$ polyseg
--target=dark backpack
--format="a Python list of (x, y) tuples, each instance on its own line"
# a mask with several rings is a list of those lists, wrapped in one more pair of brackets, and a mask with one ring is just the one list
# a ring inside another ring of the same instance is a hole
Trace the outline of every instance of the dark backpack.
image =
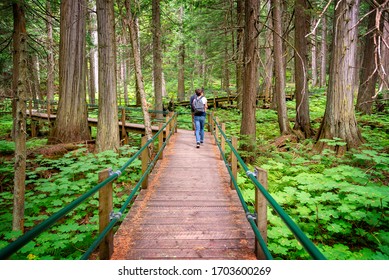
[(193, 105), (194, 113), (196, 114), (205, 112), (205, 109), (204, 104), (202, 100), (202, 96), (203, 97), (202, 95), (199, 99), (195, 98), (193, 101)]

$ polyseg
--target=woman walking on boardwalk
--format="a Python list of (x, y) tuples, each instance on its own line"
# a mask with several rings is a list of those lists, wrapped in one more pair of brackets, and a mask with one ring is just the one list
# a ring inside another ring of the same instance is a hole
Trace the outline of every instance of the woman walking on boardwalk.
[(204, 141), (204, 129), (206, 113), (207, 105), (207, 100), (204, 95), (204, 91), (201, 89), (196, 89), (195, 91), (196, 97), (194, 98), (192, 106), (194, 111), (195, 134), (196, 136), (196, 147), (200, 149), (200, 143), (201, 145)]

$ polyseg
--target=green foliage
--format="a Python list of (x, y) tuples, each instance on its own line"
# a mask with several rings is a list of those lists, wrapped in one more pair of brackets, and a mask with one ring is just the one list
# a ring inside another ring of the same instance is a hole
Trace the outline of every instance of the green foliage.
[[(36, 168), (27, 171), (27, 186), (25, 204), (25, 226), (29, 229), (40, 223), (90, 189), (98, 183), (98, 172), (109, 167), (116, 169), (120, 167), (136, 152), (136, 148), (128, 146), (121, 147), (119, 154), (112, 151), (107, 151), (97, 154), (90, 153), (82, 146), (77, 150), (66, 154), (60, 159), (48, 159), (39, 154), (35, 161)], [(98, 208), (97, 193), (91, 198), (81, 204), (62, 221), (57, 223), (11, 257), (14, 259), (78, 259), (91, 244), (98, 231)], [(128, 172), (120, 176), (114, 185), (114, 208), (120, 208), (127, 197), (131, 184), (140, 180), (141, 168), (141, 160), (135, 160), (126, 171)], [(21, 234), (11, 232), (12, 218), (12, 192), (0, 192), (0, 218), (2, 222), (0, 226), (0, 237), (3, 241), (0, 246), (3, 247)], [(10, 165), (5, 165), (10, 169)]]
[[(370, 125), (363, 125), (362, 132), (367, 141), (360, 149), (348, 152), (344, 157), (340, 158), (331, 150), (325, 150), (320, 154), (312, 153), (313, 140), (309, 140), (299, 143), (288, 143), (286, 151), (280, 151), (270, 144), (278, 131), (276, 113), (269, 111), (257, 110), (258, 149), (256, 165), (268, 170), (269, 192), (301, 229), (318, 247), (328, 259), (341, 260), (370, 260), (389, 259), (389, 185), (389, 146), (387, 134), (389, 124), (387, 116), (364, 116), (361, 123)], [(309, 259), (310, 257), (271, 207), (268, 207), (268, 247), (276, 259)], [(238, 184), (249, 207), (250, 211), (254, 211), (254, 186), (241, 169), (238, 175)], [(311, 99), (315, 106), (311, 106), (311, 111), (317, 111), (319, 117), (324, 111), (324, 100), (322, 96), (315, 96)], [(335, 139), (323, 139), (329, 146), (345, 145), (343, 140)], [(233, 118), (227, 113), (223, 112), (223, 119)]]

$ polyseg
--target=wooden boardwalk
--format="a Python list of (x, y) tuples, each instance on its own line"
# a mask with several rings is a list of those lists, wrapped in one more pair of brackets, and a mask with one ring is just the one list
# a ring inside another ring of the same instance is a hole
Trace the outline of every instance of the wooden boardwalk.
[(244, 213), (235, 190), (229, 188), (230, 177), (224, 163), (220, 158), (219, 150), (211, 138), (211, 134), (207, 132), (204, 145), (199, 149), (195, 149), (195, 138), (192, 131), (179, 130), (171, 139), (165, 150), (163, 160), (159, 161), (149, 179), (149, 188), (141, 191), (129, 213), (124, 220), (114, 237), (114, 252), (111, 259), (225, 259), (255, 259), (254, 248), (254, 235)]
[[(27, 116), (28, 116), (34, 120), (41, 121), (47, 121), (54, 122), (56, 118), (55, 114), (40, 113), (41, 112), (32, 111), (31, 116), (29, 109), (27, 112)], [(126, 132), (136, 133), (140, 134), (144, 134), (145, 132), (145, 128), (144, 124), (141, 124), (125, 122), (124, 124), (124, 128)], [(98, 123), (98, 119), (94, 118), (88, 118), (88, 126), (91, 127), (97, 127)], [(155, 133), (159, 131), (159, 127), (154, 125), (150, 128), (152, 128), (152, 132)], [(120, 130), (123, 126), (123, 123), (120, 119), (118, 123)], [(165, 135), (165, 130), (164, 132), (164, 137)]]

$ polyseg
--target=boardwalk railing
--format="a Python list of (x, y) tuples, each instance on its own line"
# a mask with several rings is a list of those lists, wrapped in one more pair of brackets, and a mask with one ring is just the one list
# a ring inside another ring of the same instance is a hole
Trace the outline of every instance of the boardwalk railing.
[[(96, 193), (98, 191), (108, 186), (124, 173), (129, 166), (141, 155), (142, 161), (146, 162), (141, 164), (147, 168), (142, 169), (143, 174), (140, 180), (134, 188), (125, 202), (118, 212), (110, 212), (110, 221), (105, 221), (107, 225), (103, 228), (100, 229), (100, 233), (89, 249), (84, 254), (80, 259), (88, 259), (91, 254), (112, 230), (113, 226), (121, 219), (122, 215), (142, 185), (145, 189), (148, 176), (158, 159), (162, 158), (162, 154), (172, 134), (176, 131), (177, 127), (176, 119), (178, 114), (172, 112), (164, 125), (160, 123), (160, 130), (156, 133), (148, 141), (144, 136), (142, 146), (121, 168), (114, 172), (109, 172), (109, 176), (103, 180), (91, 189), (41, 223), (36, 226), (13, 242), (9, 244), (4, 248), (0, 250), (0, 259), (6, 259), (16, 252), (40, 234), (46, 230), (67, 214)], [(150, 162), (148, 162), (148, 147), (158, 139), (159, 144), (159, 148), (154, 159)], [(166, 140), (163, 142), (163, 131), (166, 130)], [(100, 254), (100, 258), (104, 258), (108, 259), (109, 255), (104, 255)], [(106, 251), (111, 251), (111, 248)]]
[[(209, 115), (209, 122), (210, 130), (214, 137), (216, 143), (230, 175), (233, 186), (236, 190), (242, 205), (242, 206), (246, 212), (246, 216), (255, 234), (257, 240), (266, 259), (274, 259), (269, 251), (262, 235), (255, 220), (259, 221), (262, 217), (257, 217), (257, 213), (252, 213), (250, 212), (237, 183), (237, 161), (245, 172), (248, 177), (252, 181), (256, 188), (273, 208), (311, 257), (318, 260), (325, 260), (326, 258), (303, 232), (298, 226), (281, 207), (270, 194), (263, 185), (258, 181), (256, 172), (251, 172), (240, 156), (238, 152), (237, 153), (236, 137), (232, 137), (232, 140), (227, 139), (225, 132), (225, 124), (218, 124), (218, 120), (211, 111)], [(227, 143), (231, 150), (231, 156), (232, 160), (231, 164), (227, 161), (225, 153), (225, 143)], [(264, 203), (263, 207), (268, 207)], [(219, 141), (219, 132), (221, 136)], [(266, 219), (265, 221), (261, 221), (267, 223)]]

